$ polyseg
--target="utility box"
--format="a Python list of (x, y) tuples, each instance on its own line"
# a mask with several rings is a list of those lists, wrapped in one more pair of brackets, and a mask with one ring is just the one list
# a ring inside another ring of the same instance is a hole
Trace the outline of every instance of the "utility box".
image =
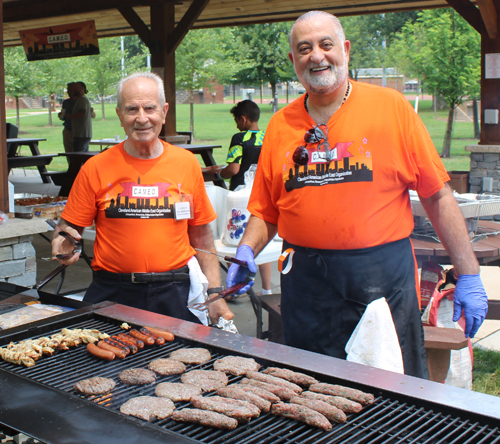
[(452, 171), (448, 172), (450, 179), (449, 184), (453, 190), (460, 194), (467, 193), (469, 192), (469, 171)]

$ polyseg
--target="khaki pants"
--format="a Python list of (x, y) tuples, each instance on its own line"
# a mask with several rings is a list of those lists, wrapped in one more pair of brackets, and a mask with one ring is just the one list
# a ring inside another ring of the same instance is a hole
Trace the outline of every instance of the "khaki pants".
[(73, 143), (73, 139), (72, 130), (69, 130), (65, 128), (63, 130), (63, 141), (65, 152), (74, 152)]

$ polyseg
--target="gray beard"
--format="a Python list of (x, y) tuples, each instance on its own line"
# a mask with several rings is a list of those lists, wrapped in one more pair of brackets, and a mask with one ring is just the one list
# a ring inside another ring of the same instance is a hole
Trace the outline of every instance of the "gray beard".
[(343, 84), (347, 77), (348, 73), (348, 67), (346, 63), (341, 64), (343, 65), (334, 66), (330, 64), (328, 65), (331, 69), (329, 74), (327, 77), (320, 78), (316, 77), (309, 72), (312, 67), (318, 67), (322, 65), (308, 66), (302, 75), (296, 73), (303, 86), (310, 92), (314, 94), (327, 94), (333, 92)]

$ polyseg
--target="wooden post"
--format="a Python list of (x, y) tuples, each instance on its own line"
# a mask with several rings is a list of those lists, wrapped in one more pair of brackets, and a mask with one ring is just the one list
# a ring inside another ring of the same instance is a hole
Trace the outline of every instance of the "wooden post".
[[(9, 211), (9, 201), (8, 178), (7, 153), (6, 134), (6, 123), (5, 100), (5, 84), (4, 75), (0, 75), (0, 80), (0, 170), (1, 174), (0, 187), (0, 210), (6, 213)], [(4, 74), (4, 51), (3, 38), (0, 42), (0, 72)], [(3, 35), (3, 1), (0, 0), (0, 35)]]
[[(486, 79), (485, 64), (486, 54), (500, 54), (500, 33), (496, 33), (495, 39), (490, 37), (485, 26), (484, 26), (481, 33), (481, 130), (480, 145), (500, 145), (500, 124), (484, 124), (484, 110), (489, 109), (499, 110), (500, 106), (498, 100), (500, 96), (500, 78), (494, 79)], [(500, 0), (493, 1), (497, 11), (500, 11)]]
[(175, 98), (176, 94), (175, 83), (175, 50), (168, 52), (168, 41), (175, 29), (175, 7), (173, 3), (166, 3), (164, 4), (151, 6), (150, 10), (151, 16), (151, 61), (152, 71), (160, 75), (164, 81), (166, 101), (170, 104), (165, 124), (159, 136), (176, 135), (176, 107)]

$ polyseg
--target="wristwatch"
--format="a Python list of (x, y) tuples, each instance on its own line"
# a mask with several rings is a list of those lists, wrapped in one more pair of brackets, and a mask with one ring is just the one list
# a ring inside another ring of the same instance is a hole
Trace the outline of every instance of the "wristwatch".
[(223, 291), (224, 288), (222, 287), (213, 287), (208, 289), (207, 290), (207, 295), (210, 296), (212, 294), (217, 294)]

